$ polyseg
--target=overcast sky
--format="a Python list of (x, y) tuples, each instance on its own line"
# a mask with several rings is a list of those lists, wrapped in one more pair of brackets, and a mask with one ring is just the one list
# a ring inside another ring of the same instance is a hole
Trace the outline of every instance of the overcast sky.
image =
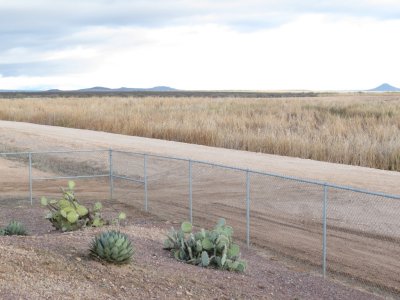
[(47, 89), (51, 88), (72, 89), (95, 86), (120, 87), (149, 87), (164, 85), (180, 89), (280, 90), (285, 89), (337, 90), (368, 89), (385, 82), (400, 87), (400, 0), (392, 0), (163, 0), (0, 0), (0, 89)]

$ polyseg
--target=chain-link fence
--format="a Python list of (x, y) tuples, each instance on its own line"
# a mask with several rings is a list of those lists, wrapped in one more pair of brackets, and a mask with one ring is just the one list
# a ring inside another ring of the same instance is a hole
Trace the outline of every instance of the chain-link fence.
[(114, 205), (118, 203), (151, 213), (162, 219), (173, 221), (191, 220), (196, 226), (209, 227), (221, 216), (235, 229), (234, 237), (238, 240), (277, 258), (295, 264), (302, 270), (314, 271), (323, 275), (361, 285), (373, 290), (395, 294), (400, 294), (400, 196), (373, 192), (316, 181), (307, 180), (198, 161), (132, 152), (109, 150), (90, 151), (67, 151), (12, 153), (0, 153), (1, 176), (0, 208), (30, 203), (33, 210), (42, 195), (55, 196), (59, 193), (58, 186), (64, 186), (68, 179), (76, 180), (81, 201), (96, 199)]

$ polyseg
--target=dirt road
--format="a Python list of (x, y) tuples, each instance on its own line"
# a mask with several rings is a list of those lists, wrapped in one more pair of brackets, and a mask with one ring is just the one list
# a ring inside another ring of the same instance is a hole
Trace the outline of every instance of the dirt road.
[(16, 149), (39, 150), (109, 148), (181, 157), (207, 161), (264, 171), (325, 181), (338, 184), (347, 185), (395, 194), (400, 194), (400, 172), (394, 172), (361, 167), (329, 163), (303, 159), (242, 151), (218, 148), (168, 141), (85, 130), (49, 126), (18, 122), (0, 121), (0, 133), (1, 145)]

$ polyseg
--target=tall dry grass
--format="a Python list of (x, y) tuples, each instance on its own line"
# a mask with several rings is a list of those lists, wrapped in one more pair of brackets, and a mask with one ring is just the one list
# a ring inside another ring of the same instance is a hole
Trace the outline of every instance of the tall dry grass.
[(4, 99), (0, 101), (0, 118), (4, 120), (21, 121), (44, 124), (88, 129), (192, 143), (305, 158), (391, 170), (400, 171), (400, 95), (343, 95), (313, 98), (256, 99), (240, 98), (121, 98), (117, 97), (93, 98)]

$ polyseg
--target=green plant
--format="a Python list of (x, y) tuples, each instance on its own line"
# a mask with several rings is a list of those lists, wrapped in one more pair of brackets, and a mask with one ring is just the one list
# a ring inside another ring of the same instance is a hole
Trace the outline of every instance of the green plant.
[(93, 257), (109, 262), (117, 264), (122, 264), (129, 263), (131, 260), (134, 252), (133, 249), (132, 244), (127, 235), (117, 231), (109, 231), (99, 234), (101, 235), (96, 236), (91, 245), (90, 252)]
[(214, 229), (209, 231), (202, 229), (198, 232), (192, 233), (192, 224), (188, 222), (183, 222), (179, 230), (172, 229), (167, 235), (167, 237), (164, 241), (164, 249), (171, 251), (176, 259), (182, 261), (192, 264), (204, 267), (213, 267), (233, 271), (245, 271), (247, 265), (246, 262), (240, 259), (240, 247), (232, 241), (233, 227), (227, 226), (224, 219), (220, 219)]
[(0, 236), (4, 236), (5, 234), (5, 230), (0, 228)]
[(116, 218), (112, 220), (112, 224), (117, 225), (119, 231), (121, 223), (125, 220), (126, 220), (126, 214), (123, 212), (121, 212)]
[[(17, 221), (13, 220), (2, 230), (5, 233), (2, 235), (27, 235), (26, 230), (23, 224)], [(0, 234), (1, 236), (1, 232)]]
[(46, 207), (51, 211), (45, 216), (53, 225), (57, 230), (68, 231), (76, 230), (85, 226), (101, 227), (102, 226), (109, 223), (103, 219), (101, 213), (102, 205), (99, 201), (95, 203), (91, 211), (83, 205), (81, 205), (75, 197), (74, 191), (75, 183), (69, 180), (67, 189), (61, 188), (63, 194), (61, 199), (57, 200), (49, 200), (43, 196), (41, 199), (41, 204)]

